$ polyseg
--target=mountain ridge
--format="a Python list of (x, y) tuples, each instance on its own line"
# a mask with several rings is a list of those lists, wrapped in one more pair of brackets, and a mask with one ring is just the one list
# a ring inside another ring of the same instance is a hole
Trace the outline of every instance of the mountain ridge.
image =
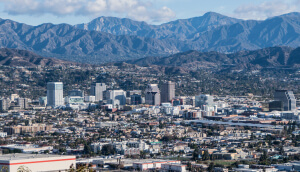
[(221, 68), (225, 65), (226, 66), (233, 66), (240, 69), (257, 69), (275, 67), (300, 67), (300, 61), (298, 57), (300, 56), (300, 47), (295, 49), (290, 47), (282, 47), (278, 46), (276, 47), (271, 47), (257, 50), (249, 51), (242, 51), (235, 53), (227, 54), (216, 52), (201, 52), (193, 50), (172, 55), (164, 57), (148, 57), (140, 59), (134, 60), (126, 61), (126, 63), (133, 64), (141, 66), (151, 66), (153, 65), (167, 67), (180, 67), (186, 69), (211, 68), (216, 69)]
[[(192, 70), (201, 68), (210, 69), (222, 69), (227, 66), (229, 66), (233, 69), (251, 69), (274, 68), (282, 67), (287, 68), (296, 68), (300, 67), (300, 47), (296, 48), (278, 46), (276, 47), (271, 47), (257, 50), (247, 51), (241, 51), (236, 53), (226, 54), (212, 51), (210, 52), (202, 52), (194, 50), (187, 51), (164, 57), (149, 57), (133, 60), (126, 61), (125, 63), (141, 66), (158, 66), (183, 70)], [(1, 48), (0, 51), (0, 65), (13, 66), (35, 67), (39, 66), (68, 66), (73, 65), (86, 66), (86, 65), (73, 62), (65, 61), (54, 58), (46, 58), (38, 55), (30, 51), (24, 50)]]
[[(161, 55), (179, 51), (174, 45), (166, 44), (162, 41), (153, 39), (134, 36), (117, 36), (102, 32), (92, 31), (88, 31), (77, 29), (70, 25), (66, 24), (61, 24), (57, 25), (51, 24), (44, 24), (37, 26), (31, 26), (7, 20), (3, 20), (0, 24), (0, 39), (1, 37), (0, 46), (2, 48), (11, 48), (22, 49), (32, 51), (41, 55), (58, 57), (62, 56), (61, 59), (85, 62), (89, 62), (89, 59), (81, 59), (84, 58), (90, 58), (94, 56), (100, 57), (103, 56), (103, 59), (95, 59), (96, 63), (105, 62), (105, 57), (108, 57), (107, 61), (120, 60), (124, 57), (129, 58), (138, 58), (144, 56), (140, 54), (154, 54)], [(80, 58), (72, 59), (77, 56)], [(71, 59), (66, 56), (72, 57)]]
[(242, 50), (255, 50), (268, 47), (281, 46), (289, 46), (296, 49), (300, 44), (300, 13), (291, 13), (275, 17), (260, 21), (236, 19), (212, 12), (197, 17), (186, 19), (181, 19), (166, 23), (158, 26), (150, 25), (144, 22), (139, 22), (128, 19), (108, 18), (105, 22), (103, 17), (97, 19), (103, 19), (101, 28), (101, 32), (93, 30), (86, 30), (66, 24), (60, 24), (58, 25), (46, 23), (38, 26), (32, 26), (9, 20), (0, 19), (0, 48), (13, 48), (32, 51), (33, 52), (46, 57), (54, 57), (65, 60), (95, 64), (117, 61), (123, 61), (151, 56), (156, 56), (161, 57), (191, 50), (195, 50), (204, 52), (217, 51), (223, 53), (229, 53), (238, 52)]
[[(127, 18), (105, 17), (99, 17), (95, 19), (88, 23), (75, 25), (75, 27), (81, 29), (99, 31), (109, 33), (116, 35), (134, 35), (142, 37), (149, 37), (157, 39), (175, 38), (176, 39), (183, 40), (191, 34), (196, 31), (200, 31), (209, 30), (216, 27), (223, 25), (235, 23), (242, 20), (225, 16), (218, 13), (212, 12), (208, 12), (202, 16), (185, 19), (179, 19), (158, 25), (152, 25), (145, 22), (135, 21)], [(181, 37), (174, 36), (180, 32), (185, 34)], [(168, 28), (172, 28), (169, 31)]]
[(79, 64), (74, 62), (65, 61), (54, 58), (46, 58), (38, 55), (32, 52), (25, 50), (12, 49), (4, 48), (0, 48), (0, 65), (15, 67), (17, 66), (28, 67), (35, 67), (39, 66), (43, 67), (48, 66), (66, 66), (75, 65), (84, 66), (83, 64)]
[[(143, 37), (149, 37), (162, 40), (167, 39), (170, 41), (182, 41), (182, 44), (186, 44), (186, 48), (178, 47), (178, 50), (184, 51), (191, 50), (209, 51), (230, 52), (236, 52), (242, 50), (252, 50), (275, 46), (290, 46), (295, 48), (299, 45), (300, 41), (299, 39), (292, 39), (300, 37), (300, 26), (298, 21), (300, 21), (300, 13), (295, 12), (269, 18), (265, 20), (245, 20), (237, 19), (213, 12), (209, 12), (201, 16), (188, 19), (181, 19), (162, 24), (157, 26), (155, 25), (148, 25), (145, 29), (138, 32), (131, 32), (131, 34)], [(109, 32), (110, 27), (101, 26), (107, 30), (102, 30), (100, 31)], [(181, 24), (189, 20), (190, 23)], [(202, 23), (208, 20), (208, 24), (204, 24)], [(121, 32), (114, 34), (126, 34)], [(197, 25), (192, 21), (197, 21)], [(212, 24), (217, 21), (216, 25)], [(199, 24), (201, 27), (197, 28)], [(127, 26), (128, 29), (131, 26)]]

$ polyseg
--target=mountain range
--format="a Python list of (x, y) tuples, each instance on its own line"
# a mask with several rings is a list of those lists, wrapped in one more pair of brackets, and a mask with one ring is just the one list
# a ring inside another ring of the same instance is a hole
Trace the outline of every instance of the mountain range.
[[(193, 50), (168, 56), (162, 57), (157, 56), (155, 57), (149, 57), (133, 60), (129, 60), (121, 64), (118, 62), (112, 64), (116, 65), (127, 65), (129, 68), (131, 65), (158, 67), (163, 67), (169, 70), (175, 70), (186, 71), (198, 69), (223, 69), (227, 68), (236, 69), (251, 69), (274, 68), (300, 68), (300, 48), (281, 47), (273, 47), (250, 51), (242, 51), (230, 54), (226, 54), (217, 52), (202, 52)], [(29, 51), (25, 50), (2, 48), (0, 50), (0, 65), (15, 67), (17, 66), (30, 67), (37, 67), (38, 65), (43, 67), (48, 66), (90, 66), (85, 64), (66, 61), (54, 58), (46, 58)]]
[(209, 12), (200, 17), (196, 17), (188, 19), (182, 19), (159, 25), (150, 25), (144, 22), (140, 22), (131, 20), (126, 18), (106, 17), (100, 17), (93, 20), (90, 23), (84, 24), (75, 25), (76, 28), (87, 30), (91, 30), (109, 33), (116, 35), (136, 35), (136, 36), (153, 38), (162, 40), (167, 39), (175, 39), (180, 41), (184, 41), (192, 39), (196, 34), (212, 30), (218, 27), (225, 25), (230, 25), (241, 21), (242, 20), (232, 18), (213, 12)]
[(100, 17), (86, 24), (81, 24), (73, 26), (66, 24), (62, 24), (56, 25), (47, 23), (37, 26), (32, 26), (9, 20), (0, 19), (0, 47), (28, 50), (46, 57), (55, 57), (61, 59), (86, 63), (97, 64), (114, 61), (123, 61), (142, 58), (150, 56), (162, 57), (192, 50), (204, 52), (216, 51), (222, 53), (232, 53), (244, 50), (254, 50), (276, 46), (288, 46), (292, 48), (297, 48), (300, 44), (300, 13), (291, 13), (267, 19), (262, 21), (248, 20), (242, 20), (229, 17), (213, 12), (209, 12), (202, 16), (188, 19), (182, 19), (159, 25), (151, 25), (144, 22), (139, 22), (128, 19), (123, 19), (111, 17)]

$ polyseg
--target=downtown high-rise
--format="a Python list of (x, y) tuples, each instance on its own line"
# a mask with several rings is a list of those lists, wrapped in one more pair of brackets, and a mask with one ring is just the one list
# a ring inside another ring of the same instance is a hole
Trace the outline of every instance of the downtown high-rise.
[(282, 103), (283, 110), (286, 111), (292, 111), (296, 110), (296, 100), (294, 95), (292, 91), (284, 90), (276, 90), (274, 96), (275, 101), (278, 101)]
[(157, 84), (150, 84), (146, 87), (145, 94), (145, 103), (151, 105), (160, 105), (161, 102), (160, 91)]
[(167, 102), (171, 102), (171, 101), (175, 96), (175, 83), (170, 81), (167, 82), (162, 84), (161, 91), (161, 101), (162, 103)]
[(98, 101), (103, 100), (103, 92), (106, 91), (106, 84), (104, 83), (94, 83), (91, 85), (90, 94), (90, 95), (95, 96), (95, 101)]
[(55, 107), (64, 105), (63, 92), (63, 83), (61, 82), (48, 82), (47, 85), (47, 106), (50, 106)]

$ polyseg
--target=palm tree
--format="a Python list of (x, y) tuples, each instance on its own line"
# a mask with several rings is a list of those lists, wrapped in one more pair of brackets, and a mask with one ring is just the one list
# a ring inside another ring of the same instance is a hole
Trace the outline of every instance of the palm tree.
[(31, 172), (31, 171), (28, 167), (24, 166), (20, 166), (17, 170), (17, 172)]

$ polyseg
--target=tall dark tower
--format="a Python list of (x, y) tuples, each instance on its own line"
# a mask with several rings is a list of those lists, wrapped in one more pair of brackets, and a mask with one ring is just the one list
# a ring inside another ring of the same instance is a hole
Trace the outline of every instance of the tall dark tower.
[(296, 100), (292, 91), (284, 90), (276, 90), (274, 96), (275, 101), (281, 101), (283, 105), (283, 110), (286, 111), (292, 111), (296, 110)]
[(167, 102), (171, 102), (171, 101), (175, 96), (175, 83), (170, 81), (169, 81), (165, 83), (164, 83), (161, 88), (161, 101), (162, 103)]

